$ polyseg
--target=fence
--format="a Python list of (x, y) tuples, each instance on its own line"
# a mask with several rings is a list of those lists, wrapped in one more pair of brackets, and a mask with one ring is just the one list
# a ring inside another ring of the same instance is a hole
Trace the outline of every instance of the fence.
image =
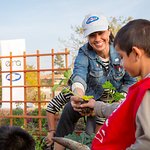
[[(9, 63), (10, 70), (1, 70), (0, 73), (0, 79), (2, 82), (2, 74), (10, 74), (10, 84), (5, 86), (0, 83), (0, 94), (1, 98), (0, 101), (1, 105), (6, 103), (10, 105), (10, 109), (4, 108), (0, 108), (0, 124), (15, 125), (23, 126), (26, 130), (31, 131), (29, 130), (34, 130), (36, 134), (40, 135), (44, 135), (43, 128), (43, 121), (46, 126), (46, 121), (45, 110), (46, 106), (49, 101), (55, 94), (53, 91), (51, 91), (51, 87), (54, 86), (55, 82), (59, 80), (59, 79), (63, 77), (61, 76), (62, 72), (68, 70), (69, 51), (66, 48), (64, 52), (59, 52), (55, 53), (53, 48), (50, 53), (46, 54), (40, 54), (39, 50), (37, 50), (35, 54), (26, 54), (26, 52), (23, 53), (23, 55), (19, 55), (13, 56), (12, 52), (11, 54), (10, 52), (10, 56), (0, 56), (0, 61), (2, 62), (6, 58), (10, 60)], [(13, 85), (13, 73), (16, 72), (22, 72), (24, 75), (24, 84), (22, 85)], [(17, 99), (13, 100), (13, 90), (16, 88), (23, 88), (24, 90), (24, 99)], [(23, 60), (23, 70), (13, 70), (13, 60), (16, 58), (22, 58)], [(60, 55), (62, 56), (64, 61), (64, 66), (65, 67), (61, 68), (55, 65), (55, 57), (59, 55)], [(10, 100), (4, 99), (2, 101), (2, 92), (4, 88), (6, 88), (10, 90)], [(30, 61), (28, 65), (28, 59), (33, 61), (33, 59), (35, 60), (34, 67), (30, 64)], [(44, 93), (48, 88), (49, 97), (45, 94)], [(19, 107), (20, 103), (23, 104), (23, 108), (21, 110)], [(49, 66), (47, 67), (43, 67), (41, 62), (43, 59), (43, 64)], [(31, 108), (30, 109), (28, 104), (31, 104), (35, 106)], [(16, 108), (14, 110), (13, 106), (14, 102), (16, 104)], [(36, 123), (36, 127), (35, 124), (33, 127), (33, 123)], [(32, 108), (37, 108), (35, 109)]]

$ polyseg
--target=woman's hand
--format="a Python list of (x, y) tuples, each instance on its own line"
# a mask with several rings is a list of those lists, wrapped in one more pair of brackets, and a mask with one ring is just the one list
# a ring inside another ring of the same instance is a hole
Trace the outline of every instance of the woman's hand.
[[(94, 99), (90, 99), (87, 103), (82, 103), (83, 100), (79, 97), (75, 96), (72, 96), (71, 99), (71, 104), (74, 110), (79, 112), (81, 115), (86, 116), (94, 115), (93, 110), (93, 109), (95, 105), (95, 100)], [(83, 111), (84, 109), (88, 109), (86, 108), (91, 108), (90, 111), (86, 112), (88, 111)]]
[(71, 96), (71, 104), (74, 110), (79, 112), (83, 111), (82, 110), (80, 107), (82, 99), (80, 97), (76, 96)]
[(49, 133), (48, 131), (47, 137), (45, 139), (46, 145), (49, 146), (53, 144), (52, 136), (53, 138), (55, 134), (55, 131), (50, 131)]

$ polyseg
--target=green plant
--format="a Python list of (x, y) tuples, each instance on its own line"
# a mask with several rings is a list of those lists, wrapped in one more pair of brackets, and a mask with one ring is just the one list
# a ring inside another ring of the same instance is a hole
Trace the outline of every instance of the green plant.
[(62, 85), (66, 86), (70, 78), (72, 73), (71, 70), (66, 70), (68, 71), (65, 71), (63, 75), (65, 77), (63, 78), (62, 78), (58, 84), (56, 84), (52, 87), (52, 91), (55, 91), (58, 87)]
[[(28, 128), (32, 128), (30, 129), (34, 128), (34, 129), (38, 128), (39, 124), (39, 118), (29, 118), (28, 120), (27, 118)], [(28, 113), (29, 116), (38, 116), (39, 111), (38, 108), (37, 108), (33, 110)], [(45, 128), (47, 128), (47, 119), (46, 118), (42, 118), (41, 121), (43, 130)], [(46, 110), (45, 109), (41, 109), (41, 114), (42, 116), (46, 116)]]
[(79, 135), (74, 132), (73, 133), (66, 136), (64, 137), (67, 138), (68, 138), (83, 144), (88, 146), (89, 147), (90, 147), (93, 139), (95, 135), (94, 133), (90, 135), (84, 132), (83, 132)]
[[(73, 82), (70, 77), (71, 77), (72, 72), (70, 71), (72, 70), (68, 70), (66, 71), (65, 71), (63, 75), (64, 77), (59, 83), (54, 85), (52, 89), (54, 92), (59, 86), (64, 85), (66, 86), (70, 79), (70, 82), (74, 83)], [(67, 93), (72, 93), (74, 95), (79, 97), (79, 96), (73, 93), (68, 86), (66, 87), (64, 87), (61, 92), (64, 94)], [(79, 98), (84, 99), (82, 100), (87, 101), (92, 98), (95, 98), (93, 96), (89, 96), (85, 95)]]
[(35, 150), (45, 150), (43, 149), (46, 144), (45, 145), (44, 138), (46, 137), (42, 136), (36, 136), (35, 133), (34, 129), (30, 131), (29, 130), (30, 135), (34, 138), (35, 142)]
[(116, 91), (116, 88), (109, 82), (111, 81), (106, 81), (102, 86), (103, 88), (108, 90), (107, 98), (109, 101), (108, 100), (109, 103), (116, 102), (117, 102), (122, 99), (125, 98), (123, 94)]
[[(71, 79), (71, 73), (72, 75), (71, 70), (66, 70), (68, 71), (65, 71), (63, 75), (64, 75), (64, 77), (57, 85), (56, 83), (52, 89), (54, 92), (59, 86), (63, 85), (67, 85), (68, 82), (74, 83), (73, 82)], [(86, 103), (91, 99), (95, 97), (91, 96), (87, 96), (87, 95), (80, 96), (72, 92), (68, 86), (62, 89), (64, 90), (60, 91), (64, 94), (67, 93), (72, 93), (72, 95), (74, 95), (80, 98), (81, 99), (81, 103)], [(86, 108), (82, 109), (82, 114), (86, 114), (85, 115), (90, 113), (93, 109), (89, 108)]]
[[(4, 116), (1, 120), (0, 126), (1, 125), (10, 125), (10, 118), (4, 117), (7, 116), (9, 116), (9, 112), (3, 112), (6, 114), (1, 113), (3, 114), (0, 114)], [(13, 124), (14, 125), (19, 126), (23, 126), (24, 122), (24, 119), (23, 118), (19, 118), (15, 117), (17, 118), (12, 118)], [(19, 108), (15, 108), (17, 109), (13, 109), (12, 114), (12, 115), (16, 116), (23, 115), (23, 110)]]
[[(38, 129), (37, 131), (38, 126), (38, 122), (39, 118), (29, 118), (27, 119), (27, 123), (28, 127), (26, 128), (24, 128), (24, 118), (12, 118), (13, 122), (13, 125), (18, 126), (19, 126), (24, 129), (28, 130), (28, 132), (32, 135), (34, 139), (36, 144), (36, 148), (34, 149), (39, 150), (43, 150), (43, 148), (45, 145), (44, 141), (43, 143), (44, 135), (48, 134), (47, 133), (47, 119), (45, 118), (42, 119), (42, 133), (43, 133), (42, 135), (38, 135)], [(9, 116), (9, 111), (5, 111), (7, 110), (3, 111), (5, 112), (1, 111), (0, 114), (4, 118), (0, 119), (0, 123), (1, 127), (3, 125), (10, 125), (10, 118), (6, 118), (5, 116)], [(15, 110), (14, 108), (12, 114), (16, 116), (23, 115), (23, 110), (19, 108), (16, 108)], [(38, 109), (36, 109), (34, 110), (29, 112), (28, 115), (31, 116), (31, 115), (33, 116), (37, 116), (38, 114)], [(43, 109), (41, 111), (42, 116), (45, 116), (46, 115), (46, 111), (47, 110)]]

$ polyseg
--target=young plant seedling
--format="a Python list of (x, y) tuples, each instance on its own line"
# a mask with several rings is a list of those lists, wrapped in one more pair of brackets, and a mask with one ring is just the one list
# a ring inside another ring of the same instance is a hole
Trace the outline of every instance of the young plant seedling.
[(108, 93), (107, 98), (109, 103), (117, 102), (122, 99), (125, 98), (123, 94), (116, 91), (116, 88), (109, 82), (111, 81), (106, 81), (102, 86), (103, 88), (108, 90)]
[[(64, 77), (59, 83), (54, 85), (52, 89), (54, 91), (60, 86), (64, 85), (65, 86), (67, 87), (64, 87), (61, 92), (64, 94), (71, 93), (73, 94), (71, 95), (78, 96), (81, 100), (81, 104), (86, 103), (91, 99), (95, 97), (91, 96), (89, 96), (85, 95), (81, 97), (80, 96), (75, 94), (70, 90), (69, 86), (67, 86), (67, 84), (69, 80), (72, 82), (70, 78), (72, 73), (71, 74), (71, 70), (66, 70), (68, 71), (65, 71), (63, 75)], [(83, 114), (88, 114), (92, 111), (91, 108), (86, 108), (82, 109), (82, 114), (85, 115)]]
[[(62, 85), (66, 86), (70, 78), (72, 73), (71, 70), (68, 70), (64, 72), (63, 76), (64, 76), (60, 81), (57, 85), (56, 83), (52, 88), (52, 91), (55, 91), (58, 87)], [(65, 89), (67, 89), (66, 87)]]

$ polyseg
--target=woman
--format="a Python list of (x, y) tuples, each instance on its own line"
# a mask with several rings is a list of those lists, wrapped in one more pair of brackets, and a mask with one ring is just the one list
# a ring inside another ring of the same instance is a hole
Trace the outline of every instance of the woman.
[[(113, 36), (109, 28), (107, 18), (101, 14), (94, 13), (87, 15), (83, 21), (82, 27), (83, 27), (84, 36), (87, 37), (88, 42), (80, 48), (74, 64), (73, 74), (71, 78), (72, 83), (72, 91), (77, 95), (81, 97), (84, 95), (90, 95), (94, 96), (94, 99), (99, 100), (103, 100), (108, 91), (103, 89), (102, 84), (107, 81), (111, 82), (118, 92), (126, 93), (128, 89), (132, 84), (136, 82), (136, 79), (132, 78), (128, 74), (121, 65), (121, 61), (120, 57), (116, 51), (113, 46)], [(73, 132), (76, 123), (82, 115), (73, 109), (69, 101), (64, 108), (60, 119), (57, 127), (56, 134), (57, 137), (63, 137), (68, 134)], [(91, 133), (95, 131), (95, 118), (89, 116), (89, 121), (87, 121), (87, 133), (91, 134)], [(104, 118), (96, 118), (96, 123), (100, 125), (104, 123)], [(57, 148), (60, 149), (62, 148)]]

